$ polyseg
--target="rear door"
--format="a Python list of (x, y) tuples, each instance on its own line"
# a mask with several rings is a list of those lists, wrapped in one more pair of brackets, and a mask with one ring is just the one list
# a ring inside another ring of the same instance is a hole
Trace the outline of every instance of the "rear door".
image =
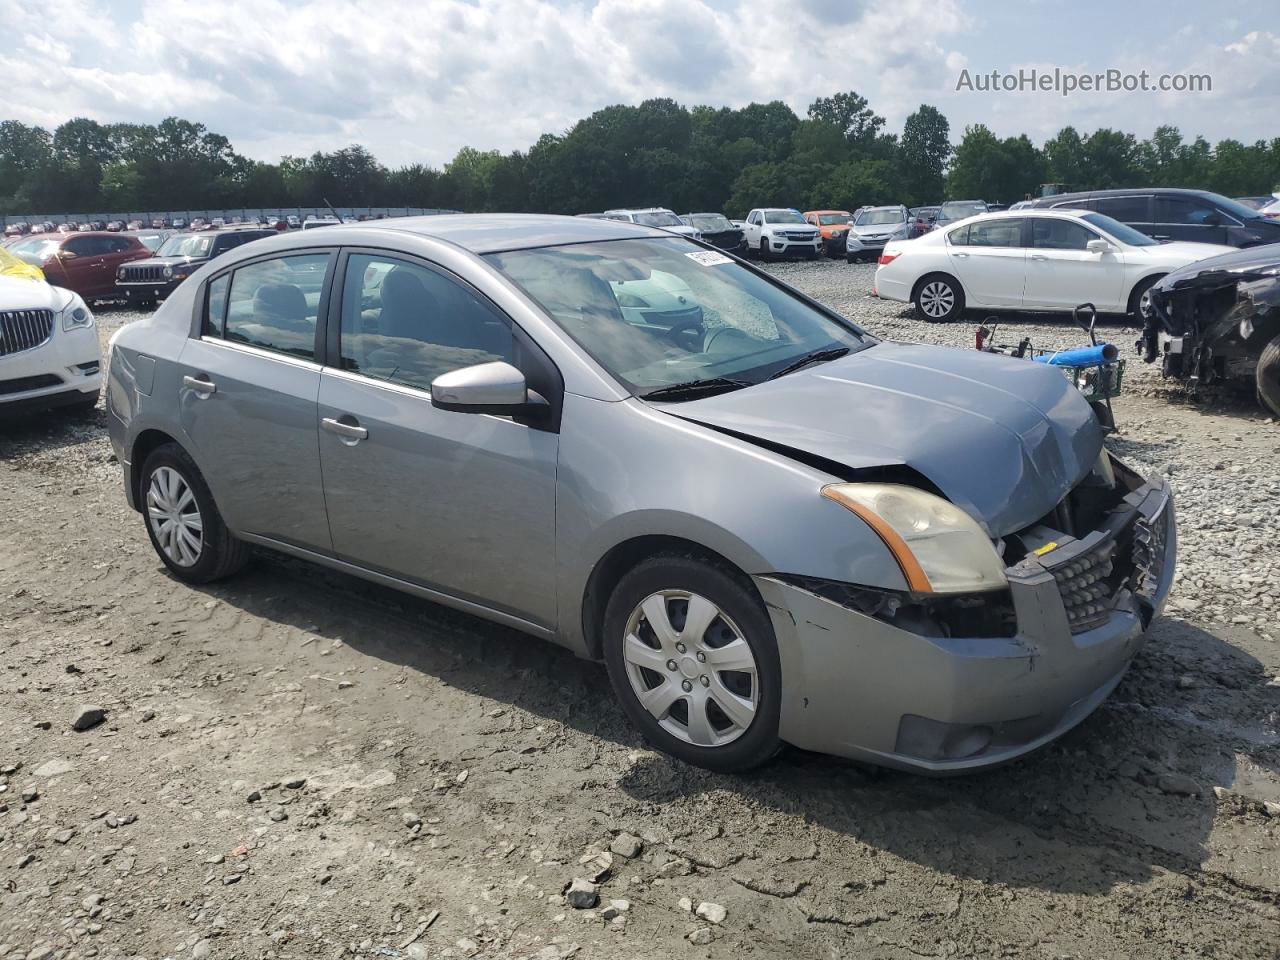
[(343, 258), (341, 293), (334, 296), (326, 366), (318, 395), (319, 443), (326, 501), (335, 554), (350, 562), (551, 628), (556, 624), (554, 556), (558, 429), (503, 416), (445, 411), (431, 405), (430, 382), (441, 373), (475, 364), (505, 359), (523, 370), (530, 385), (559, 408), (559, 375), (544, 354), (497, 307), (455, 275), (434, 264), (389, 251), (351, 250)]
[(995, 218), (975, 221), (949, 234), (948, 252), (953, 268), (965, 291), (967, 301), (973, 306), (1016, 308), (1022, 305), (1028, 251), (1023, 244), (1023, 218)]
[(192, 452), (229, 526), (235, 532), (329, 554), (331, 546), (323, 496), (317, 434), (316, 402), (320, 381), (316, 333), (326, 301), (326, 286), (336, 254), (333, 250), (310, 251), (249, 261), (212, 279), (205, 287), (202, 323), (183, 347), (176, 389), (181, 422), (194, 447)]
[(1155, 223), (1152, 208), (1153, 197), (1149, 195), (1098, 196), (1093, 202), (1095, 211), (1112, 218), (1157, 239), (1167, 238), (1163, 235), (1163, 230)]
[(1057, 310), (1067, 310), (1089, 301), (1103, 311), (1116, 310), (1123, 293), (1125, 263), (1123, 254), (1117, 250), (1099, 254), (1087, 250), (1089, 240), (1104, 238), (1075, 221), (1057, 217), (1028, 217), (1030, 235), (1023, 303), (1026, 309), (1043, 308)]
[(115, 290), (117, 271), (121, 265), (132, 260), (140, 259), (150, 255), (146, 247), (134, 237), (114, 236), (106, 239), (103, 257), (104, 273), (104, 281), (110, 290)]

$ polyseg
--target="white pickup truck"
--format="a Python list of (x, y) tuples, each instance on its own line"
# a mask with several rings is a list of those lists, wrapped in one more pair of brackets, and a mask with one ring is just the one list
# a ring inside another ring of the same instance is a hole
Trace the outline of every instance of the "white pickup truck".
[(822, 238), (818, 228), (808, 223), (798, 210), (785, 208), (757, 208), (750, 211), (743, 226), (748, 247), (762, 258), (799, 255), (812, 259), (818, 257), (822, 250)]

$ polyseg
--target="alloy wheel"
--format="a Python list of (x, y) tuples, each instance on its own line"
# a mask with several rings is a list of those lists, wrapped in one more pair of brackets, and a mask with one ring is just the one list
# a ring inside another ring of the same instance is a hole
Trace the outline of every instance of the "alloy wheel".
[(951, 312), (955, 303), (955, 295), (949, 284), (943, 281), (932, 281), (924, 286), (919, 295), (919, 303), (922, 310), (927, 316), (935, 318), (942, 318)]
[(740, 630), (718, 605), (698, 594), (680, 590), (665, 590), (650, 595), (634, 608), (627, 623), (622, 649), (626, 674), (639, 703), (666, 731), (684, 742), (703, 747), (716, 747), (731, 743), (746, 733), (756, 715), (761, 690), (754, 653)]
[(146, 498), (148, 520), (158, 543), (165, 554), (174, 563), (183, 567), (194, 566), (200, 558), (203, 548), (203, 520), (194, 494), (187, 482), (177, 470), (167, 466), (160, 466), (151, 475)]

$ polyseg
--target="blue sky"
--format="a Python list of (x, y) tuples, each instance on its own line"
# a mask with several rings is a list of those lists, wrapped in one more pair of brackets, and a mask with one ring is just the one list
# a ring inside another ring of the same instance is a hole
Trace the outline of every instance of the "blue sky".
[[(1275, 0), (1247, 0), (1230, 5), (1227, 16), (1205, 3), (930, 0), (794, 0), (788, 3), (721, 0), (384, 0), (372, 4), (327, 0), (41, 0), (0, 0), (0, 72), (7, 80), (1, 118), (53, 126), (77, 114), (105, 121), (152, 122), (175, 113), (228, 135), (239, 151), (264, 160), (362, 142), (387, 163), (444, 163), (461, 147), (519, 149), (606, 104), (666, 95), (682, 102), (739, 106), (753, 100), (783, 99), (800, 113), (815, 96), (852, 88), (865, 95), (895, 130), (922, 101), (946, 113), (957, 139), (967, 124), (984, 122), (1002, 136), (1026, 132), (1039, 143), (1068, 123), (1084, 131), (1111, 125), (1146, 136), (1160, 123), (1175, 123), (1185, 135), (1252, 140), (1280, 135), (1280, 31)], [(955, 90), (960, 71), (1013, 73), (1020, 69), (1210, 74), (1214, 90), (1200, 93), (980, 93)]]

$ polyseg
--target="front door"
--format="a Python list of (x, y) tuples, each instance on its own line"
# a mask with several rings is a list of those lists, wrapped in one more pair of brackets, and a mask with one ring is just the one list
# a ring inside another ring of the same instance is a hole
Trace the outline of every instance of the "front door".
[(1154, 234), (1156, 238), (1217, 244), (1225, 244), (1228, 239), (1228, 226), (1236, 226), (1236, 221), (1230, 218), (1207, 200), (1196, 196), (1160, 195), (1155, 198), (1155, 213), (1156, 227)]
[(86, 235), (68, 239), (62, 244), (57, 259), (63, 270), (65, 287), (87, 298), (91, 298), (104, 292), (104, 254), (111, 237)]
[(321, 379), (318, 409), (321, 465), (334, 551), (342, 559), (552, 628), (556, 625), (554, 554), (558, 434), (500, 416), (444, 411), (431, 406), (430, 382), (445, 371), (505, 359), (530, 374), (531, 348), (503, 313), (455, 276), (424, 262), (372, 251), (349, 253), (343, 269), (340, 329)]
[(193, 446), (191, 451), (229, 527), (237, 534), (254, 535), (324, 553), (331, 551), (317, 447), (316, 399), (320, 384), (320, 365), (316, 360), (316, 328), (325, 297), (325, 277), (334, 253), (322, 252), (252, 261), (209, 282), (202, 335), (187, 340), (180, 357), (180, 378), (176, 384), (182, 425)]
[(1093, 303), (1100, 311), (1122, 310), (1121, 300), (1124, 294), (1124, 255), (1115, 249), (1105, 253), (1093, 253), (1086, 248), (1090, 240), (1103, 238), (1074, 221), (1052, 217), (1032, 217), (1031, 222), (1031, 246), (1028, 252), (1023, 303), (1026, 309), (1046, 308), (1065, 311), (1085, 302)]
[(964, 287), (968, 301), (975, 306), (1016, 308), (1022, 305), (1027, 253), (1022, 240), (1023, 218), (1003, 218), (976, 221), (949, 236), (949, 253), (956, 275)]

